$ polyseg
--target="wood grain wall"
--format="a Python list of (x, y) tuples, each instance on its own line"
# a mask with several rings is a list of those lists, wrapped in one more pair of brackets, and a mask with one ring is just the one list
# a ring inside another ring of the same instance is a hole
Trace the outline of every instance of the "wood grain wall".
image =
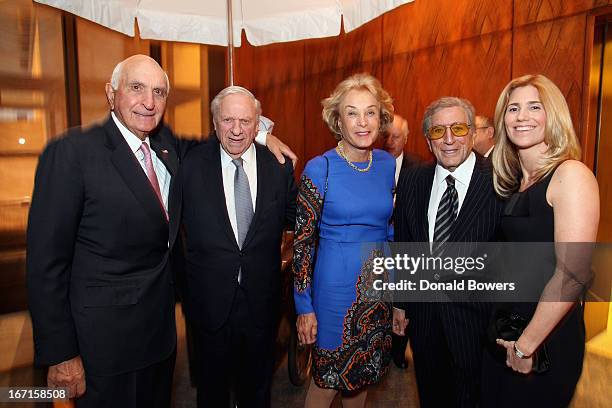
[(335, 142), (322, 121), (320, 101), (330, 93), (338, 82), (353, 73), (367, 71), (378, 77), (394, 98), (396, 112), (407, 118), (412, 133), (405, 149), (426, 158), (431, 157), (419, 127), (426, 106), (437, 98), (445, 95), (462, 96), (472, 101), (478, 113), (492, 116), (499, 93), (510, 79), (528, 73), (543, 73), (558, 85), (567, 98), (577, 132), (581, 138), (586, 112), (582, 105), (585, 92), (584, 66), (591, 39), (587, 31), (588, 15), (612, 2), (607, 0), (417, 0), (376, 19), (353, 32), (332, 38), (310, 40), (252, 48), (245, 40), (237, 53), (236, 82), (250, 88), (262, 102), (264, 113), (276, 122), (275, 133), (288, 142), (301, 159), (300, 171), (307, 160), (333, 146)]

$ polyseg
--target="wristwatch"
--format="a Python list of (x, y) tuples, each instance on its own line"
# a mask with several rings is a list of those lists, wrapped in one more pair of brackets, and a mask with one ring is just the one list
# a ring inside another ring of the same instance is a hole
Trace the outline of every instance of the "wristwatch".
[(527, 359), (531, 357), (532, 356), (528, 356), (517, 348), (516, 343), (516, 341), (513, 346), (514, 352), (517, 358), (522, 359)]

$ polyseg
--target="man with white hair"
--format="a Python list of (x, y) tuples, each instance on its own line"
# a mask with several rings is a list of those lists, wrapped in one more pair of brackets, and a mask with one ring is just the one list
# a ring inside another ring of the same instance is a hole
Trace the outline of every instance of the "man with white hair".
[[(491, 162), (473, 153), (474, 133), (474, 107), (468, 100), (455, 97), (441, 97), (426, 108), (422, 123), (422, 131), (430, 150), (436, 158), (435, 163), (410, 169), (401, 175), (397, 188), (397, 196), (394, 217), (394, 237), (396, 242), (430, 243), (431, 256), (439, 256), (447, 247), (447, 243), (468, 242), (475, 243), (496, 240), (503, 204), (493, 189)], [(394, 312), (393, 331), (404, 336), (407, 324), (421, 407), (459, 407), (472, 408), (480, 406), (480, 383), (482, 358), (487, 325), (489, 321), (490, 305), (480, 302), (450, 302), (397, 303)], [(444, 251), (444, 256), (453, 255)]]
[(47, 384), (51, 387), (67, 387), (78, 407), (169, 407), (176, 346), (176, 336), (174, 316), (175, 294), (171, 264), (174, 245), (177, 237), (178, 219), (169, 198), (180, 163), (187, 145), (178, 141), (167, 128), (159, 129), (170, 87), (168, 77), (156, 61), (145, 55), (135, 55), (121, 62), (114, 71), (106, 92), (111, 111), (110, 116), (103, 124), (86, 129), (74, 129), (48, 145), (39, 159), (27, 231), (27, 276), (30, 309), (33, 323), (36, 364), (49, 367)]
[(253, 143), (259, 125), (260, 103), (249, 90), (234, 85), (221, 91), (210, 104), (218, 140), (193, 149), (184, 161), (179, 177), (177, 197), (183, 197), (181, 220), (184, 227), (186, 251), (186, 289), (185, 303), (189, 321), (195, 327), (198, 362), (198, 407), (228, 407), (230, 398), (230, 389), (234, 389), (239, 407), (268, 407), (270, 403), (270, 385), (273, 372), (273, 355), (281, 294), (281, 258), (280, 247), (283, 228), (294, 228), (297, 189), (291, 164), (280, 164), (267, 150)]

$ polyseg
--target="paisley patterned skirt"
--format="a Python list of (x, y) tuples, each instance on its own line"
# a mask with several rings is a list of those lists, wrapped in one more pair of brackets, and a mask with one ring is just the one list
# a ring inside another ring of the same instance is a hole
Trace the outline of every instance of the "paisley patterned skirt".
[(377, 383), (387, 371), (391, 357), (392, 338), (391, 333), (392, 311), (389, 303), (383, 301), (381, 293), (373, 289), (373, 279), (380, 279), (380, 276), (372, 274), (371, 258), (382, 253), (373, 254), (364, 264), (356, 284), (356, 297), (345, 315), (342, 330), (342, 340), (340, 345), (332, 350), (323, 348), (317, 343), (313, 349), (313, 378), (317, 386), (345, 391), (354, 391), (371, 384)]

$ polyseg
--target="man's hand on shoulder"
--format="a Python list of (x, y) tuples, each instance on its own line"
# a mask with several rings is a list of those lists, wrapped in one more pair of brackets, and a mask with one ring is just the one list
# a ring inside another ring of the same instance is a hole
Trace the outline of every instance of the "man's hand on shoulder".
[(84, 394), (86, 390), (85, 374), (83, 365), (80, 355), (55, 365), (50, 366), (48, 371), (47, 380), (48, 387), (64, 387), (68, 388), (69, 398), (77, 398)]
[(269, 133), (266, 140), (266, 145), (272, 154), (273, 153), (279, 162), (279, 163), (284, 164), (285, 162), (285, 157), (282, 155), (285, 155), (291, 159), (294, 168), (297, 162), (297, 157), (291, 149), (279, 139), (275, 136)]

